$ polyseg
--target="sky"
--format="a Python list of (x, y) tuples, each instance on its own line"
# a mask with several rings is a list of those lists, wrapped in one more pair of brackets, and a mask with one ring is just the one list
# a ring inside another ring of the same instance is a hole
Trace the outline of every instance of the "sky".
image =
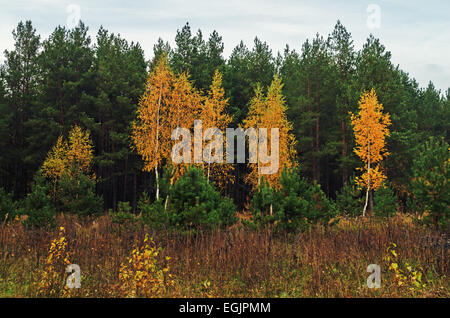
[[(70, 26), (80, 19), (88, 26), (93, 42), (98, 29), (101, 25), (112, 33), (118, 33), (127, 40), (140, 43), (148, 59), (152, 57), (154, 45), (159, 37), (170, 43), (173, 48), (176, 31), (182, 28), (188, 21), (194, 33), (200, 28), (206, 38), (214, 29), (222, 36), (225, 46), (224, 54), (227, 58), (241, 39), (251, 49), (255, 35), (268, 44), (275, 55), (287, 45), (301, 52), (301, 46), (306, 39), (314, 37), (316, 33), (326, 36), (331, 33), (338, 18), (352, 35), (356, 49), (360, 49), (371, 32), (392, 54), (392, 62), (417, 80), (420, 86), (426, 87), (430, 81), (443, 92), (450, 88), (450, 0), (431, 0), (425, 1), (409, 0), (371, 1), (357, 0), (280, 0), (276, 1), (240, 0), (139, 1), (97, 0), (36, 0), (32, 1), (18, 0), (0, 0), (0, 51), (13, 49), (14, 44), (11, 31), (17, 26), (19, 21), (31, 20), (43, 40), (47, 38), (57, 25)], [(4, 62), (4, 55), (0, 53), (0, 61)]]

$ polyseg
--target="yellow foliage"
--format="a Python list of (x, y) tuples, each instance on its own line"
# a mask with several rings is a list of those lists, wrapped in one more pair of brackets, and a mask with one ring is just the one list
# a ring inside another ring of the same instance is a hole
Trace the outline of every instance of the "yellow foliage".
[(131, 254), (124, 263), (120, 265), (119, 278), (122, 290), (127, 297), (159, 297), (163, 295), (167, 288), (174, 285), (173, 275), (169, 273), (169, 265), (166, 263), (170, 260), (169, 256), (165, 258), (166, 265), (161, 267), (158, 263), (158, 258), (162, 248), (157, 249), (153, 240), (146, 234), (143, 246), (135, 246)]
[[(224, 132), (231, 122), (232, 118), (226, 114), (225, 110), (228, 105), (228, 100), (225, 96), (225, 92), (222, 86), (222, 75), (217, 69), (214, 74), (211, 86), (208, 95), (205, 99), (202, 109), (200, 111), (200, 118), (202, 122), (203, 135), (207, 128), (217, 128)], [(207, 166), (205, 169), (210, 177), (220, 189), (224, 190), (229, 182), (234, 183), (234, 179), (231, 177), (234, 170), (234, 165), (227, 163), (203, 163)], [(223, 140), (223, 149), (226, 149), (226, 138), (224, 135)]]
[(78, 173), (82, 172), (89, 175), (92, 163), (93, 155), (93, 147), (89, 131), (84, 131), (76, 124), (69, 133), (68, 141), (64, 140), (62, 135), (59, 137), (55, 145), (48, 154), (46, 159), (43, 164), (41, 169), (44, 176), (51, 179), (55, 182), (60, 178), (63, 173)]
[(87, 174), (89, 173), (91, 166), (93, 155), (93, 147), (92, 142), (89, 131), (84, 131), (76, 124), (69, 133), (69, 147), (67, 153), (67, 159), (69, 164), (75, 164), (80, 170)]
[(66, 169), (67, 163), (67, 156), (68, 146), (66, 142), (61, 135), (57, 141), (57, 142), (50, 152), (48, 153), (47, 157), (42, 166), (42, 171), (44, 175), (48, 178), (54, 179), (58, 179), (63, 173)]
[(419, 267), (414, 267), (407, 262), (402, 264), (399, 259), (399, 256), (396, 250), (397, 246), (395, 243), (391, 243), (391, 245), (387, 249), (387, 255), (383, 258), (389, 265), (389, 269), (394, 275), (393, 284), (395, 288), (406, 288), (412, 292), (421, 291), (427, 285), (422, 282), (423, 270)]
[[(186, 73), (181, 73), (175, 78), (173, 88), (170, 95), (169, 107), (165, 124), (167, 128), (167, 142), (166, 140), (163, 154), (168, 164), (173, 166), (173, 176), (170, 183), (172, 183), (185, 173), (188, 165), (184, 163), (175, 165), (172, 164), (171, 157), (172, 148), (175, 143), (171, 138), (171, 133), (177, 128), (184, 128), (192, 130), (194, 125), (194, 120), (198, 118), (201, 104), (202, 104), (202, 97), (198, 91), (193, 86), (189, 79), (189, 75)], [(193, 152), (191, 152), (191, 162), (193, 162)]]
[(41, 275), (38, 287), (38, 291), (41, 296), (56, 297), (60, 296), (67, 297), (71, 295), (71, 289), (66, 288), (65, 271), (67, 265), (72, 264), (69, 260), (69, 254), (67, 250), (67, 245), (68, 243), (65, 237), (65, 231), (64, 227), (60, 227), (58, 237), (52, 240), (50, 246), (45, 264), (45, 268)]
[[(201, 96), (189, 80), (189, 74), (183, 73), (176, 76), (170, 69), (168, 65), (167, 57), (162, 57), (148, 78), (145, 92), (141, 97), (137, 111), (137, 118), (133, 123), (132, 136), (132, 148), (136, 150), (141, 156), (144, 161), (144, 165), (143, 170), (149, 172), (157, 169), (163, 165), (171, 165), (171, 153), (174, 142), (171, 138), (172, 131), (178, 127), (190, 129), (193, 127), (194, 119), (198, 114), (199, 108), (201, 104)], [(179, 165), (174, 168), (175, 179), (182, 175), (185, 169), (184, 165)]]
[[(287, 108), (285, 104), (285, 99), (282, 93), (282, 89), (283, 85), (281, 79), (276, 75), (270, 86), (266, 97), (263, 96), (262, 88), (258, 85), (255, 91), (255, 95), (251, 101), (249, 112), (247, 117), (244, 121), (244, 129), (253, 128), (267, 128), (267, 139), (268, 149), (270, 149), (271, 139), (270, 128), (279, 128), (279, 168), (276, 173), (268, 175), (264, 175), (264, 179), (272, 186), (276, 187), (280, 186), (279, 181), (283, 167), (290, 168), (295, 167), (296, 163), (295, 159), (296, 155), (295, 147), (296, 143), (295, 137), (292, 133), (292, 124), (287, 119), (286, 112)], [(270, 165), (270, 163), (261, 163), (258, 155), (257, 163), (249, 163), (250, 172), (246, 179), (247, 182), (252, 185), (253, 190), (259, 185), (261, 176), (259, 172), (261, 167)]]
[(389, 114), (383, 114), (383, 106), (378, 102), (375, 90), (373, 89), (369, 92), (365, 91), (362, 95), (359, 104), (359, 113), (356, 115), (351, 113), (351, 119), (355, 136), (356, 146), (354, 151), (364, 163), (364, 168), (360, 168), (363, 172), (362, 176), (356, 179), (357, 185), (361, 188), (372, 189), (377, 190), (386, 177), (380, 169), (379, 165), (385, 157), (389, 155), (385, 147), (386, 143), (385, 140), (389, 133), (388, 126), (391, 125)]
[(172, 89), (175, 76), (168, 66), (166, 57), (162, 57), (148, 78), (145, 91), (140, 99), (137, 111), (137, 119), (133, 123), (133, 128), (132, 135), (133, 145), (144, 161), (144, 171), (150, 171), (160, 165), (163, 158), (163, 154), (167, 153), (163, 147), (170, 138), (166, 125), (162, 121), (167, 118), (166, 114), (169, 110), (169, 105), (170, 93)]

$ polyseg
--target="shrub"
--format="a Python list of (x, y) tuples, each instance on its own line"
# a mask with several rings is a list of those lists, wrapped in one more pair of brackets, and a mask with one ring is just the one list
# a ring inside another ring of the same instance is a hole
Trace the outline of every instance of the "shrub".
[(358, 190), (352, 177), (349, 182), (344, 185), (339, 193), (336, 193), (336, 207), (337, 213), (341, 215), (350, 216), (354, 217), (362, 214), (363, 207), (364, 203), (361, 189), (360, 191), (359, 188)]
[(440, 140), (432, 137), (420, 148), (420, 154), (414, 159), (412, 167), (413, 177), (411, 185), (411, 192), (414, 198), (419, 213), (424, 214), (424, 222), (431, 223), (447, 230), (450, 226), (450, 189), (448, 182), (450, 175), (450, 150), (449, 145), (442, 137)]
[(0, 222), (14, 219), (17, 213), (17, 202), (14, 201), (12, 193), (6, 193), (6, 191), (2, 188), (0, 188)]
[(150, 225), (155, 228), (160, 228), (168, 226), (168, 216), (164, 208), (164, 201), (162, 198), (152, 203), (147, 192), (144, 192), (141, 196), (138, 202), (137, 207), (141, 214), (142, 219), (145, 223)]
[(19, 214), (24, 214), (29, 216), (24, 222), (24, 225), (30, 227), (51, 227), (55, 225), (55, 214), (49, 193), (50, 189), (50, 185), (45, 178), (39, 173), (35, 175), (31, 191), (22, 201)]
[[(253, 195), (251, 203), (252, 221), (251, 223), (245, 221), (245, 224), (253, 226), (275, 223), (279, 219), (281, 218), (279, 214), (279, 205), (275, 198), (276, 194), (275, 190), (263, 179)], [(275, 216), (273, 212), (273, 211), (275, 211)]]
[(169, 265), (166, 263), (170, 260), (170, 256), (164, 259), (165, 265), (159, 265), (159, 255), (162, 248), (157, 248), (152, 238), (146, 234), (144, 241), (144, 245), (140, 246), (136, 245), (131, 254), (124, 263), (121, 264), (119, 272), (119, 278), (121, 285), (121, 291), (128, 297), (155, 297), (162, 296), (166, 289), (174, 284), (173, 276), (169, 272)]
[(72, 174), (64, 173), (58, 181), (56, 189), (55, 200), (55, 207), (58, 212), (69, 213), (75, 213), (82, 216), (94, 215), (100, 213), (103, 207), (103, 199), (95, 194), (95, 180), (82, 173)]
[(396, 214), (398, 207), (397, 199), (394, 192), (393, 188), (389, 184), (385, 182), (376, 192), (375, 190), (374, 199), (374, 214), (378, 216), (388, 217), (393, 216)]
[(317, 183), (311, 184), (305, 179), (300, 177), (298, 173), (295, 169), (284, 169), (280, 180), (281, 188), (278, 190), (271, 189), (264, 181), (256, 191), (252, 199), (251, 209), (255, 222), (261, 225), (273, 222), (277, 227), (293, 230), (298, 228), (305, 229), (311, 224), (320, 221), (327, 222), (335, 213), (335, 206), (326, 196)]
[(124, 202), (120, 201), (118, 203), (118, 211), (116, 212), (110, 211), (110, 215), (113, 223), (115, 223), (121, 225), (127, 225), (136, 223), (137, 219), (135, 215), (131, 212), (131, 207), (128, 201)]
[(231, 199), (225, 197), (221, 197), (220, 193), (216, 191), (213, 185), (207, 181), (202, 170), (191, 166), (185, 173), (169, 190), (169, 202), (167, 212), (169, 225), (181, 229), (187, 230), (194, 229), (198, 227), (212, 228), (225, 227), (234, 224), (237, 220), (235, 213), (235, 206)]
[(65, 275), (66, 266), (70, 264), (69, 255), (67, 248), (68, 243), (65, 237), (65, 231), (64, 227), (60, 227), (58, 237), (52, 240), (50, 246), (45, 264), (45, 269), (42, 271), (39, 283), (38, 290), (40, 296), (54, 297), (63, 296), (70, 296), (70, 290), (65, 287), (66, 282), (65, 278), (66, 274)]

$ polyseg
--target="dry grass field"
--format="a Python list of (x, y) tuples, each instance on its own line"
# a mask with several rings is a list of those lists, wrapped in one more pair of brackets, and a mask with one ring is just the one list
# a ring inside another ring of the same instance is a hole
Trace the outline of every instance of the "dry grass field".
[[(272, 233), (270, 229), (253, 231), (238, 227), (232, 229), (193, 235), (182, 235), (153, 230), (141, 224), (114, 224), (108, 214), (94, 220), (81, 220), (71, 216), (60, 215), (57, 219), (57, 227), (51, 230), (26, 230), (19, 221), (0, 225), (0, 297), (239, 297), (450, 297), (450, 273), (448, 236), (417, 225), (413, 216), (400, 215), (390, 219), (360, 218), (332, 220), (331, 225), (314, 227), (310, 231), (301, 233)], [(81, 289), (65, 288), (67, 276), (65, 269), (68, 263), (79, 264), (81, 271)], [(381, 268), (381, 289), (369, 289), (366, 284), (369, 274), (366, 270), (369, 264), (378, 264)], [(149, 238), (144, 242), (147, 233)]]

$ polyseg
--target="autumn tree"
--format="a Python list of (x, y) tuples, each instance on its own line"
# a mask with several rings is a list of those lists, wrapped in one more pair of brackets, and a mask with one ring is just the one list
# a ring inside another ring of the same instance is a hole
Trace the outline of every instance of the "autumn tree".
[[(189, 78), (189, 73), (183, 72), (177, 75), (173, 83), (173, 87), (169, 99), (169, 107), (165, 122), (170, 138), (163, 149), (163, 155), (166, 160), (166, 166), (171, 168), (172, 172), (172, 176), (170, 180), (171, 186), (186, 170), (189, 163), (174, 164), (172, 161), (172, 149), (177, 140), (172, 140), (172, 133), (178, 128), (184, 128), (190, 131), (194, 130), (194, 120), (200, 116), (200, 109), (202, 102), (202, 97)], [(191, 151), (191, 162), (194, 162), (193, 158), (194, 154)], [(193, 139), (191, 139), (191, 149), (193, 146)]]
[(356, 146), (354, 151), (364, 163), (364, 168), (358, 168), (364, 172), (360, 177), (356, 178), (356, 182), (359, 187), (366, 189), (366, 197), (363, 212), (363, 216), (365, 216), (369, 198), (369, 191), (378, 189), (386, 177), (380, 167), (382, 160), (389, 155), (385, 147), (386, 145), (385, 139), (389, 134), (388, 126), (391, 125), (389, 114), (383, 114), (383, 106), (378, 102), (375, 90), (373, 88), (370, 92), (364, 91), (359, 102), (359, 113), (356, 115), (351, 113), (351, 120), (355, 136)]
[(159, 177), (158, 170), (162, 163), (163, 159), (163, 149), (170, 137), (167, 127), (162, 122), (169, 110), (168, 102), (175, 77), (173, 73), (169, 68), (167, 62), (167, 58), (163, 56), (149, 76), (147, 82), (145, 92), (141, 97), (138, 105), (137, 114), (137, 118), (133, 123), (132, 137), (133, 145), (144, 161), (144, 165), (143, 170), (149, 172), (154, 170), (156, 179), (156, 199), (159, 199)]
[[(41, 168), (44, 176), (56, 182), (64, 173), (73, 174), (83, 173), (89, 176), (91, 171), (93, 156), (93, 146), (89, 131), (84, 131), (76, 124), (69, 133), (68, 141), (61, 136), (58, 139), (56, 143), (48, 154)], [(94, 178), (93, 174), (90, 178)]]
[[(279, 135), (279, 143), (278, 147), (279, 159), (279, 165), (278, 169), (275, 173), (264, 175), (264, 177), (271, 187), (279, 188), (279, 180), (283, 168), (290, 168), (295, 166), (295, 158), (296, 154), (295, 147), (296, 142), (295, 138), (292, 134), (292, 124), (287, 120), (286, 111), (285, 99), (282, 93), (282, 81), (276, 74), (268, 90), (266, 98), (264, 96), (260, 84), (255, 90), (255, 95), (251, 101), (248, 117), (244, 121), (244, 129), (255, 128), (259, 134), (262, 132), (258, 128), (267, 128), (267, 135), (266, 146), (272, 144), (272, 138), (271, 129), (278, 129)], [(249, 163), (250, 172), (247, 177), (246, 180), (254, 189), (261, 184), (261, 168), (270, 165), (262, 160), (261, 153), (261, 142), (259, 142), (258, 149), (257, 163)]]
[(41, 193), (34, 194), (44, 196), (50, 192), (52, 200), (52, 205), (58, 212), (69, 213), (76, 213), (79, 215), (90, 215), (98, 213), (101, 211), (103, 204), (103, 199), (95, 194), (95, 174), (91, 173), (93, 158), (93, 147), (89, 131), (81, 129), (77, 124), (70, 131), (67, 140), (60, 136), (55, 145), (48, 154), (46, 159), (43, 164), (40, 171), (44, 177), (51, 180), (53, 184), (53, 190), (46, 189), (44, 179), (42, 182)]
[[(222, 86), (222, 75), (217, 69), (214, 74), (211, 86), (200, 113), (200, 118), (202, 121), (203, 136), (205, 136), (209, 128), (216, 128), (223, 132), (228, 128), (232, 120), (232, 118), (225, 112), (228, 105), (228, 98), (225, 98), (225, 92)], [(207, 137), (212, 139), (209, 143), (205, 145), (205, 150), (207, 153), (210, 160), (203, 163), (207, 165), (205, 169), (207, 172), (207, 180), (212, 179), (220, 189), (224, 190), (228, 182), (233, 183), (232, 174), (234, 167), (232, 164), (223, 163), (223, 155), (213, 153), (212, 145), (217, 137), (215, 135), (207, 136)], [(222, 145), (225, 150), (226, 139), (224, 136)], [(219, 155), (218, 162), (214, 162), (214, 158)]]
[[(156, 199), (160, 198), (159, 169), (163, 166), (171, 166), (172, 147), (175, 141), (172, 140), (172, 132), (179, 127), (190, 129), (193, 127), (194, 118), (197, 116), (201, 100), (200, 95), (190, 82), (188, 73), (184, 72), (176, 76), (168, 66), (167, 57), (163, 56), (158, 63), (148, 78), (146, 89), (139, 102), (137, 113), (137, 119), (133, 122), (132, 137), (134, 147), (144, 160), (144, 166), (143, 170), (149, 172), (154, 170), (156, 179)], [(179, 165), (175, 167), (174, 175), (171, 182), (182, 174), (184, 170), (184, 165)]]

